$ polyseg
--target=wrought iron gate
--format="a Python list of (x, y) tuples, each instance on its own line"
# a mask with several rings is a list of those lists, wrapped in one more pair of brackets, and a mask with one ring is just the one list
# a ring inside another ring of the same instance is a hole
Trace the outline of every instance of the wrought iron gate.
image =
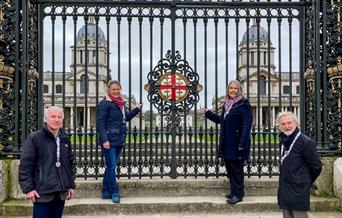
[[(17, 108), (22, 106), (18, 104), (23, 101), (23, 110), (16, 109), (15, 144), (20, 145), (29, 131), (38, 128), (34, 123), (42, 123), (42, 108), (52, 105), (59, 105), (65, 109), (64, 127), (71, 136), (74, 151), (77, 156), (77, 172), (80, 177), (99, 177), (103, 174), (104, 163), (98, 146), (95, 126), (96, 106), (105, 94), (105, 84), (110, 79), (120, 80), (127, 100), (127, 106), (131, 108), (135, 102), (144, 102), (144, 110), (128, 127), (127, 143), (118, 167), (119, 177), (216, 177), (225, 175), (225, 168), (222, 161), (216, 154), (220, 127), (204, 119), (200, 107), (207, 107), (218, 113), (221, 109), (227, 83), (232, 79), (238, 79), (243, 83), (245, 94), (253, 106), (254, 126), (251, 135), (251, 159), (246, 164), (245, 169), (248, 176), (270, 176), (278, 174), (278, 137), (274, 115), (283, 110), (292, 110), (300, 117), (302, 129), (308, 128), (310, 133), (320, 135), (307, 124), (303, 101), (311, 85), (305, 86), (304, 72), (316, 58), (313, 50), (316, 45), (310, 36), (316, 31), (313, 29), (314, 5), (312, 1), (248, 1), (63, 1), (39, 0), (17, 5), (18, 11), (23, 8), (24, 37), (22, 54), (15, 57), (24, 57), (24, 65), (17, 58), (21, 71), (30, 73), (21, 75), (16, 68), (16, 80), (23, 78), (24, 84), (17, 85), (16, 96)], [(171, 128), (166, 125), (165, 114), (157, 111), (153, 104), (149, 102), (143, 87), (148, 81), (147, 76), (170, 49), (172, 63), (178, 54), (199, 74), (199, 83), (203, 85), (198, 101), (188, 113), (181, 116), (180, 125), (176, 128)], [(23, 96), (21, 101), (19, 87), (33, 87), (22, 89)], [(29, 99), (38, 99), (38, 103), (33, 102)], [(36, 75), (36, 68), (39, 74), (39, 81)], [(18, 151), (19, 147), (10, 151)], [(315, 92), (319, 93), (319, 86)]]

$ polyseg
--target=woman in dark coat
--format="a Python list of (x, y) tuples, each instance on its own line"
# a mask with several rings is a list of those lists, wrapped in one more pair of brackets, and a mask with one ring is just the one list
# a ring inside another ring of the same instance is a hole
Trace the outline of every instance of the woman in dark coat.
[(114, 203), (120, 203), (120, 197), (119, 188), (116, 182), (116, 175), (115, 171), (122, 149), (125, 144), (126, 125), (126, 121), (130, 121), (133, 117), (139, 113), (142, 106), (142, 104), (137, 104), (133, 110), (129, 112), (125, 107), (123, 99), (121, 95), (121, 85), (119, 81), (109, 81), (107, 88), (107, 97), (99, 103), (97, 110), (97, 131), (99, 135), (99, 142), (102, 148), (102, 152), (105, 159), (105, 163), (106, 167), (103, 179), (102, 196), (103, 199), (109, 199), (111, 198)]
[(231, 193), (226, 196), (228, 203), (233, 204), (242, 201), (244, 194), (244, 161), (249, 159), (250, 141), (250, 134), (252, 123), (252, 112), (250, 104), (248, 100), (242, 96), (242, 88), (240, 82), (236, 80), (232, 80), (228, 85), (226, 93), (226, 99), (220, 116), (205, 108), (204, 107), (205, 117), (216, 123), (220, 123), (220, 134), (219, 155), (224, 158), (229, 180), (230, 180)]

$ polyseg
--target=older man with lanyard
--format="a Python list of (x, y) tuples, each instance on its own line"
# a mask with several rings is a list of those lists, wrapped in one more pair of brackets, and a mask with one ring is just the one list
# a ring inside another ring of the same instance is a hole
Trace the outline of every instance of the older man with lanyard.
[(316, 150), (315, 142), (299, 130), (296, 116), (291, 112), (281, 112), (277, 118), (280, 130), (281, 156), (281, 162), (278, 193), (278, 204), (281, 209), (283, 209), (283, 218), (305, 218), (309, 217), (310, 203), (310, 189), (314, 182), (321, 172), (322, 166), (319, 156)]
[(62, 109), (55, 106), (46, 109), (44, 115), (45, 121), (41, 129), (31, 133), (27, 138), (23, 146), (19, 169), (19, 183), (28, 200), (32, 201), (33, 205), (33, 218), (51, 217), (58, 218), (62, 217), (65, 201), (70, 199), (74, 196), (75, 182), (74, 155), (71, 148), (71, 144), (69, 139), (62, 129), (62, 123), (64, 114)]

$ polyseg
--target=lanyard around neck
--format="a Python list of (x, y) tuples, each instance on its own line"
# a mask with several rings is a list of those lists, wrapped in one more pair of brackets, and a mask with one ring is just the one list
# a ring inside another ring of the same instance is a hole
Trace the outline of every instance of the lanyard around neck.
[(56, 152), (56, 158), (57, 156), (56, 164), (55, 164), (58, 169), (61, 165), (60, 160), (60, 139), (57, 135), (56, 140), (57, 147)]
[(287, 156), (288, 156), (291, 151), (293, 147), (293, 146), (297, 140), (301, 133), (300, 131), (299, 131), (292, 142), (289, 148), (289, 150), (285, 151), (285, 147), (282, 143), (281, 150), (281, 164)]

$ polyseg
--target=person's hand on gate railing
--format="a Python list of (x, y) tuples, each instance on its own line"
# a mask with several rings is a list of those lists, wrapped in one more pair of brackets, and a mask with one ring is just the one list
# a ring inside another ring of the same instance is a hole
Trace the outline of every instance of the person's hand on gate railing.
[(209, 110), (208, 109), (204, 107), (200, 109), (202, 110), (201, 111), (204, 113), (205, 113)]
[(140, 104), (136, 104), (135, 107), (141, 109), (143, 107), (143, 103), (138, 103)]

